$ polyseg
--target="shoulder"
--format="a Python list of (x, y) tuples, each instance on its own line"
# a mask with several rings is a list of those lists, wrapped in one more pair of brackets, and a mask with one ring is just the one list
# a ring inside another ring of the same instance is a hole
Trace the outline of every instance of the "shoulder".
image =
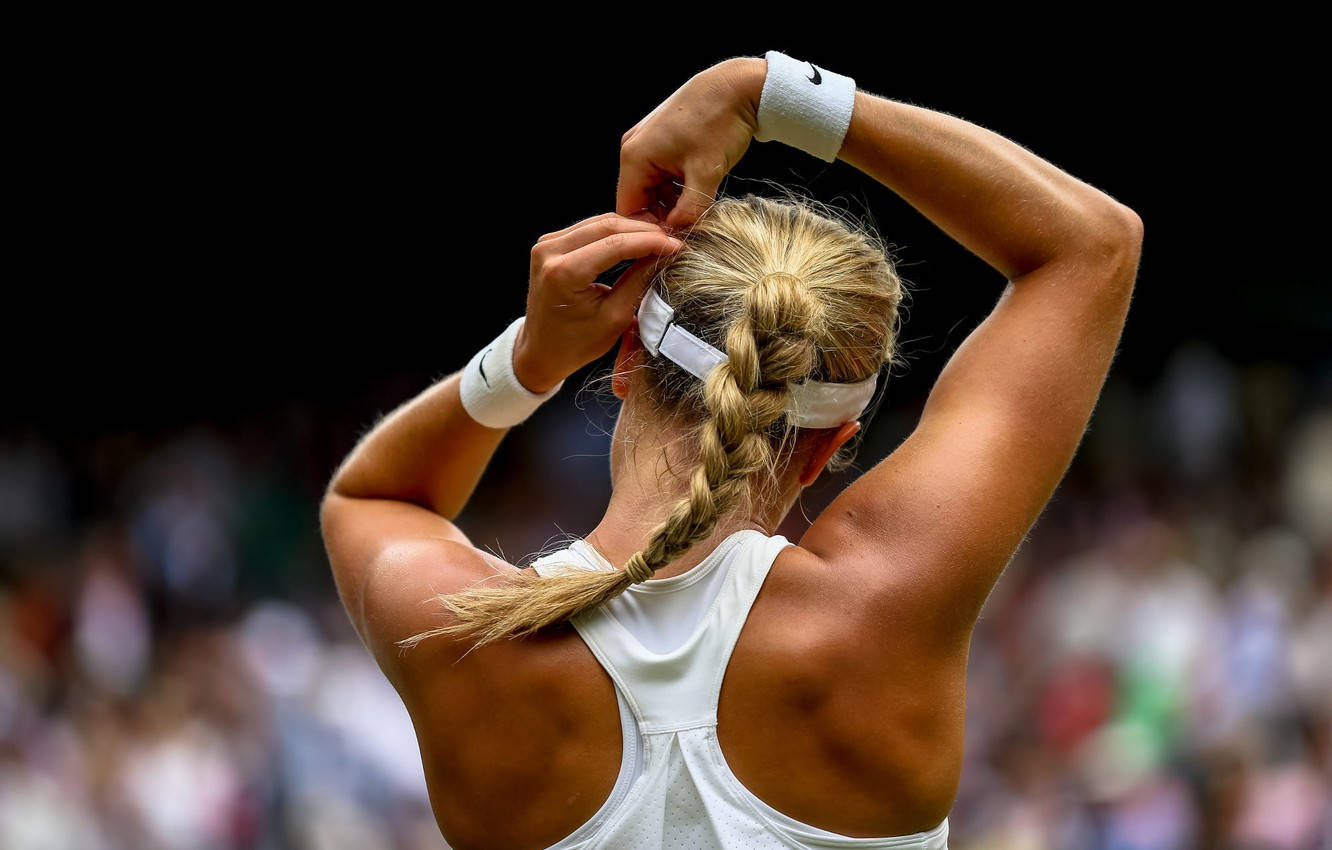
[(420, 538), (400, 539), (384, 550), (366, 584), (364, 616), (364, 639), (386, 676), (399, 688), (422, 663), (433, 665), (448, 658), (455, 660), (467, 651), (464, 642), (447, 635), (433, 635), (408, 648), (403, 645), (404, 641), (454, 624), (455, 620), (440, 599), (482, 583), (502, 581), (519, 571), (517, 567), (461, 541)]
[(881, 669), (886, 664), (930, 681), (953, 677), (958, 670), (964, 670), (969, 639), (939, 641), (940, 628), (934, 619), (948, 614), (921, 601), (911, 566), (896, 563), (891, 551), (871, 561), (849, 563), (842, 559), (830, 559), (793, 543), (779, 551), (754, 607), (760, 610), (755, 622), (770, 624), (775, 631), (770, 637), (793, 662), (807, 663), (828, 676), (853, 676)]
[(839, 768), (886, 788), (891, 781), (904, 804), (943, 817), (951, 806), (960, 773), (965, 713), (966, 644), (946, 650), (922, 634), (908, 589), (894, 593), (890, 581), (867, 582), (858, 570), (844, 569), (794, 544), (779, 553), (735, 652), (743, 670), (736, 683), (746, 682), (765, 693), (768, 706), (778, 705), (833, 751), (856, 754)]

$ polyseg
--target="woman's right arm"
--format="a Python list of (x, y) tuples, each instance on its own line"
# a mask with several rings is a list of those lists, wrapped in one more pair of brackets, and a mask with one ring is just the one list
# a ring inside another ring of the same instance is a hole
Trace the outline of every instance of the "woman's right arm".
[[(1137, 274), (1143, 231), (1141, 219), (1128, 207), (1000, 135), (959, 118), (857, 90), (851, 122), (838, 157), (887, 186), (1008, 280), (992, 311), (957, 348), (936, 381), (914, 432), (889, 456), (840, 493), (803, 536), (801, 546), (819, 556), (852, 587), (865, 588), (882, 603), (881, 614), (901, 625), (908, 616), (920, 635), (952, 645), (968, 640), (985, 599), (1062, 479), (1086, 429), (1120, 340)], [(739, 61), (756, 109), (767, 61), (744, 58)]]

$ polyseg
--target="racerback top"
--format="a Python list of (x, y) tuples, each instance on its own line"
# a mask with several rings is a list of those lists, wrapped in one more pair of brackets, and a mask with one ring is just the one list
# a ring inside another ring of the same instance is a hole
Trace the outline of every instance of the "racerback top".
[[(619, 847), (640, 850), (758, 850), (762, 848), (893, 848), (897, 850), (947, 850), (948, 818), (931, 830), (909, 835), (869, 838), (850, 837), (803, 823), (766, 804), (741, 784), (726, 762), (717, 740), (717, 706), (724, 673), (752, 605), (777, 555), (790, 543), (785, 537), (745, 529), (729, 536), (699, 564), (681, 575), (634, 584), (607, 604), (569, 620), (615, 683), (623, 733), (623, 759), (617, 783), (601, 809), (588, 821), (549, 850), (600, 850)], [(539, 558), (530, 565), (543, 577), (568, 569), (615, 570), (586, 540), (576, 540), (566, 549)]]

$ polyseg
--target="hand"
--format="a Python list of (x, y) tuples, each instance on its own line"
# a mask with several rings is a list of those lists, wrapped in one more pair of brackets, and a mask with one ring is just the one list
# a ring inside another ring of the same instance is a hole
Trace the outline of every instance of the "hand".
[[(766, 72), (766, 60), (740, 56), (698, 73), (622, 136), (616, 210), (624, 216), (648, 212), (672, 231), (688, 227), (713, 202), (722, 179), (743, 157), (757, 128), (757, 106)], [(682, 190), (672, 180), (683, 177)]]
[[(609, 213), (584, 220), (564, 230), (542, 236), (532, 250), (526, 319), (516, 340), (513, 363), (516, 377), (530, 392), (546, 392), (581, 367), (605, 354), (628, 328), (662, 258), (674, 253), (683, 245), (647, 215), (629, 216)], [(598, 282), (594, 278), (621, 262), (641, 257), (623, 272), (612, 287)]]

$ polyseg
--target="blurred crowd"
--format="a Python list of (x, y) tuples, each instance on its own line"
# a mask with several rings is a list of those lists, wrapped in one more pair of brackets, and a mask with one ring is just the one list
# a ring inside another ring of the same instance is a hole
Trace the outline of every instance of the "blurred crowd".
[[(413, 730), (396, 695), (353, 633), (336, 596), (319, 535), (316, 503), (328, 476), (366, 425), (295, 405), (262, 422), (180, 428), (153, 438), (126, 431), (64, 445), (32, 428), (0, 429), (0, 849), (227, 850), (231, 848), (440, 848)], [(1200, 342), (1185, 342), (1148, 384), (1112, 376), (1071, 470), (985, 606), (971, 649), (965, 769), (951, 821), (953, 849), (1180, 850), (1198, 848), (1309, 850), (1332, 847), (1332, 376), (1271, 364), (1237, 367)], [(606, 493), (605, 435), (568, 399), (550, 404), (496, 461), (461, 523), (477, 541), (516, 553), (536, 551), (556, 530), (586, 532), (605, 502), (555, 528), (552, 513), (504, 511), (506, 490)], [(862, 469), (901, 436), (888, 416), (881, 437), (865, 446)]]

